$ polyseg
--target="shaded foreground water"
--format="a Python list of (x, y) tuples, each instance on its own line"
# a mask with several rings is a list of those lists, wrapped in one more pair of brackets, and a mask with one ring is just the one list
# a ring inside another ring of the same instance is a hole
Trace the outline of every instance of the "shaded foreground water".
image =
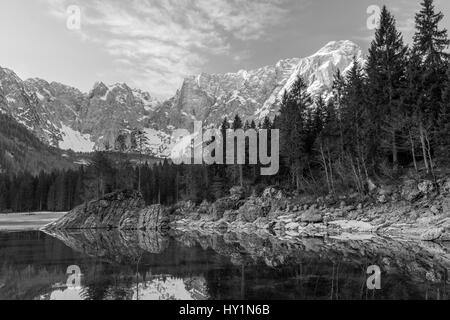
[[(39, 231), (21, 232), (0, 232), (0, 299), (270, 299), (447, 299), (450, 293), (447, 273), (450, 265), (450, 249), (442, 245), (418, 242), (401, 241), (367, 237), (359, 240), (329, 239), (302, 239), (282, 238), (267, 234), (208, 234), (192, 231), (188, 232), (174, 231), (169, 235), (133, 231), (124, 234), (117, 231), (93, 232), (57, 233), (49, 235)], [(380, 290), (369, 290), (366, 284), (368, 276), (366, 272), (369, 265), (378, 265), (382, 272)], [(79, 287), (67, 287), (68, 266), (78, 265), (83, 275)]]

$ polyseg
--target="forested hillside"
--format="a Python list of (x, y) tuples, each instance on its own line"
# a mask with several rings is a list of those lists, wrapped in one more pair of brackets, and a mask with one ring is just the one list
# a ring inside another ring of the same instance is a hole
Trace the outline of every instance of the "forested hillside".
[(48, 171), (71, 168), (74, 164), (62, 156), (63, 152), (55, 148), (51, 148), (43, 143), (26, 128), (7, 115), (0, 113), (0, 173), (5, 173), (12, 174), (22, 171), (26, 171), (32, 174), (36, 174), (43, 170)]

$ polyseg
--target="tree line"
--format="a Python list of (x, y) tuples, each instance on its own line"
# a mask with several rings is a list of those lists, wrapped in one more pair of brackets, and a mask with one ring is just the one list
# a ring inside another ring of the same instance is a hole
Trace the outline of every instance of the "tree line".
[[(181, 200), (191, 200), (199, 203), (204, 200), (212, 201), (225, 195), (232, 186), (239, 184), (253, 184), (266, 178), (259, 175), (257, 166), (237, 165), (175, 165), (168, 160), (162, 160), (154, 164), (150, 164), (144, 160), (132, 162), (122, 153), (118, 151), (104, 151), (94, 153), (88, 164), (77, 169), (57, 170), (50, 173), (42, 171), (36, 176), (26, 172), (13, 175), (4, 173), (0, 175), (0, 212), (64, 211), (70, 210), (84, 202), (99, 198), (107, 194), (118, 190), (133, 189), (141, 192), (147, 204), (153, 204), (158, 203), (168, 205), (173, 204)], [(238, 115), (230, 124), (225, 119), (222, 129), (225, 138), (225, 130), (232, 128), (236, 129), (253, 127), (257, 128), (254, 122), (243, 123)], [(273, 125), (268, 118), (259, 127), (268, 129)], [(121, 137), (116, 145), (122, 148), (126, 148)]]

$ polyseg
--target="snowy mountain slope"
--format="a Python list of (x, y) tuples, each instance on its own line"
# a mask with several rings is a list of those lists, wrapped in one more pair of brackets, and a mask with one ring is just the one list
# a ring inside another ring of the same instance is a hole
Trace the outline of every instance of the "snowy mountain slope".
[(260, 120), (266, 116), (273, 116), (278, 110), (282, 96), (286, 90), (289, 91), (293, 83), (298, 76), (303, 77), (309, 86), (308, 90), (314, 97), (331, 91), (333, 77), (337, 70), (345, 72), (352, 66), (354, 56), (359, 60), (363, 60), (362, 49), (351, 41), (335, 41), (328, 44), (310, 57), (301, 59), (297, 58), (282, 60), (272, 66), (268, 66), (254, 70), (216, 75), (203, 74), (185, 79), (182, 87), (173, 98), (161, 105), (159, 109), (155, 111), (152, 122), (160, 124), (163, 131), (169, 125), (177, 127), (186, 127), (194, 120), (200, 120), (207, 124), (218, 124), (226, 117), (231, 120), (237, 113), (247, 119), (253, 119)]
[(20, 123), (24, 125), (38, 137), (47, 144), (64, 149), (71, 149), (77, 152), (89, 152), (97, 148), (102, 149), (105, 144), (113, 145), (119, 130), (125, 126), (143, 127), (153, 109), (160, 103), (146, 92), (130, 88), (125, 84), (118, 84), (111, 86), (107, 86), (102, 83), (97, 83), (88, 95), (75, 88), (54, 82), (50, 83), (41, 79), (29, 79), (23, 82), (12, 70), (0, 68), (0, 96), (4, 103), (0, 105), (1, 111), (12, 116)]
[(344, 73), (352, 66), (353, 58), (363, 61), (362, 50), (351, 41), (337, 41), (329, 43), (310, 57), (285, 59), (273, 65), (247, 71), (243, 70), (235, 73), (217, 74), (212, 75), (204, 73), (186, 78), (182, 86), (172, 98), (161, 103), (145, 92), (131, 88), (125, 84), (106, 85), (101, 82), (96, 83), (89, 93), (83, 93), (77, 89), (61, 84), (40, 79), (31, 79), (23, 81), (10, 70), (0, 68), (0, 111), (8, 114), (24, 125), (38, 137), (50, 145), (82, 152), (86, 152), (115, 145), (116, 138), (122, 131), (137, 128), (145, 129), (146, 134), (150, 141), (147, 152), (155, 155), (169, 156), (175, 144), (169, 140), (172, 130), (180, 128), (192, 130), (192, 123), (196, 120), (203, 121), (205, 126), (218, 126), (226, 116), (230, 120), (237, 114), (246, 119), (260, 120), (267, 116), (272, 116), (278, 112), (282, 96), (285, 91), (289, 91), (297, 76), (303, 77), (308, 85), (308, 91), (314, 96), (330, 94), (334, 74), (338, 70)]

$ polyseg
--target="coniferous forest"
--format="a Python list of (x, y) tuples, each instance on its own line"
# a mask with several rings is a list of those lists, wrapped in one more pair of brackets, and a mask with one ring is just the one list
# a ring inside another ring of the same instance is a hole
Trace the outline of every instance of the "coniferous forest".
[[(26, 169), (19, 173), (6, 170), (0, 173), (0, 212), (53, 211), (66, 211), (86, 201), (116, 190), (133, 188), (141, 191), (147, 203), (171, 204), (181, 200), (192, 200), (198, 203), (204, 200), (213, 200), (223, 196), (234, 185), (248, 186), (258, 190), (272, 184), (301, 193), (318, 195), (335, 195), (351, 192), (366, 193), (372, 184), (382, 181), (394, 181), (403, 175), (425, 175), (435, 179), (437, 173), (450, 168), (450, 57), (448, 51), (450, 43), (447, 31), (441, 27), (443, 15), (431, 0), (423, 0), (415, 19), (416, 31), (412, 43), (407, 44), (398, 29), (395, 18), (385, 6), (364, 64), (355, 58), (352, 69), (346, 74), (336, 73), (331, 97), (310, 97), (304, 79), (298, 78), (291, 91), (285, 93), (279, 114), (273, 119), (266, 118), (260, 123), (235, 117), (223, 121), (222, 130), (258, 128), (280, 130), (280, 172), (274, 177), (261, 176), (259, 165), (175, 165), (166, 160), (152, 165), (143, 161), (136, 165), (127, 160), (114, 161), (112, 155), (126, 150), (122, 147), (115, 151), (98, 152), (93, 155), (89, 165), (78, 167), (54, 167), (55, 171), (45, 167), (39, 172)], [(2, 150), (6, 142), (0, 140)]]

